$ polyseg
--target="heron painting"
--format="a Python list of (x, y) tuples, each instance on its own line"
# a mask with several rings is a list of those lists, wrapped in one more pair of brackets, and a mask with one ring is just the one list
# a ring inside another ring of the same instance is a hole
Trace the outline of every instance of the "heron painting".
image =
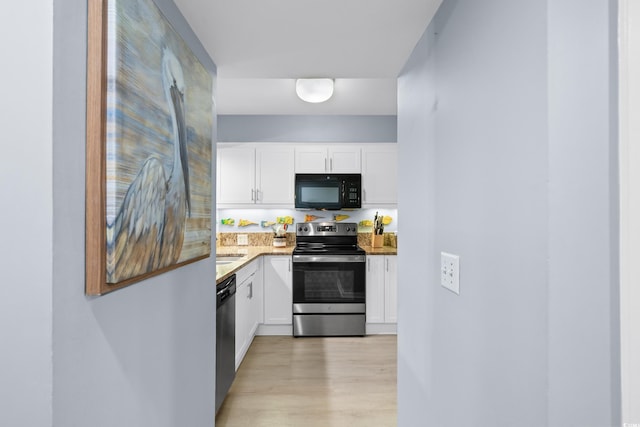
[(105, 172), (105, 284), (109, 286), (132, 282), (208, 256), (211, 250), (211, 155), (213, 123), (212, 77), (169, 23), (152, 0), (108, 0), (106, 73)]

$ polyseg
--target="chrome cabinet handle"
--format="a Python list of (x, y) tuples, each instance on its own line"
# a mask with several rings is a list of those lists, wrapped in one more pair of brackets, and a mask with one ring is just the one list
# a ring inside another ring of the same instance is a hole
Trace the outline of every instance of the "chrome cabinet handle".
[(250, 282), (248, 287), (249, 291), (248, 298), (251, 299), (252, 299), (253, 295), (253, 282)]
[(289, 259), (288, 262), (288, 271), (291, 272), (291, 259)]
[(330, 162), (330, 171), (334, 170), (333, 169), (333, 160), (331, 157)]
[(325, 172), (327, 169), (327, 158), (325, 158), (324, 160)]
[(260, 200), (260, 191), (261, 190), (257, 189), (255, 191), (256, 198), (256, 202)]
[(251, 191), (251, 200), (254, 201), (255, 201), (255, 191), (253, 188)]
[(384, 261), (386, 261), (386, 270), (388, 273), (389, 269), (389, 262), (388, 258)]
[(367, 271), (370, 272), (370, 259), (367, 259)]

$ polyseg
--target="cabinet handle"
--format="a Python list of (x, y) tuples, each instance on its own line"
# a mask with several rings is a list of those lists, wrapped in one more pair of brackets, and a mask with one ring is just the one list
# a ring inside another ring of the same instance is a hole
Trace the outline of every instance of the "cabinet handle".
[(256, 202), (260, 200), (260, 191), (261, 190), (257, 189), (255, 191), (256, 198)]
[(367, 271), (370, 272), (370, 259), (367, 259)]
[(250, 282), (248, 286), (249, 291), (248, 298), (251, 299), (252, 299), (253, 295), (253, 282)]
[(388, 273), (389, 269), (389, 262), (388, 258), (384, 261), (386, 261), (386, 270)]
[(291, 272), (291, 261), (289, 258), (288, 263), (288, 271)]
[(255, 191), (253, 188), (251, 191), (251, 200), (254, 201), (255, 201)]
[(366, 202), (367, 199), (366, 194), (366, 189), (363, 188), (362, 190), (363, 202)]
[(327, 169), (327, 158), (325, 158), (324, 160), (325, 172)]
[(333, 160), (331, 157), (330, 162), (330, 171), (334, 170), (333, 169)]

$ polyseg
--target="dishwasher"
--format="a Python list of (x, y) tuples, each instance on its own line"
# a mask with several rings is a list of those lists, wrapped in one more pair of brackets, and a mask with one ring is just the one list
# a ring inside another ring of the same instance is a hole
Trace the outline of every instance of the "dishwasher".
[(217, 413), (225, 398), (235, 378), (235, 323), (236, 309), (235, 305), (236, 283), (236, 278), (235, 274), (217, 285), (216, 338), (216, 391), (215, 389), (216, 413)]

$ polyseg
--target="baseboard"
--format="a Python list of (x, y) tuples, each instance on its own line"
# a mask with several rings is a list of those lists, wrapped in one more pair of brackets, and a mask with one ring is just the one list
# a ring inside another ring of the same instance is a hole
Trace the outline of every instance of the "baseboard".
[(397, 324), (393, 323), (366, 323), (366, 335), (382, 335), (384, 334), (389, 335), (393, 335), (397, 334)]
[(260, 324), (257, 329), (256, 335), (261, 336), (280, 335), (289, 336), (293, 335), (292, 325), (278, 325)]

